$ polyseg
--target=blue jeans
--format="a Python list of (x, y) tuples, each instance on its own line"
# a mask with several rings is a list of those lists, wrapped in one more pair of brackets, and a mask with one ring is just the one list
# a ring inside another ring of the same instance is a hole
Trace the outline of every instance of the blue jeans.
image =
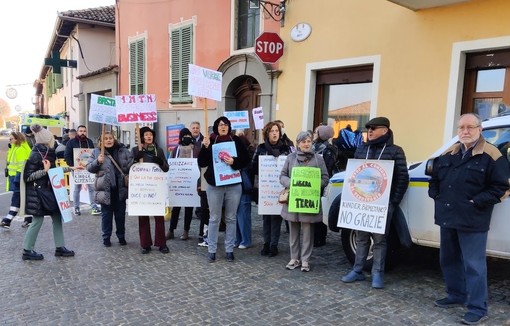
[(236, 242), (237, 245), (243, 245), (249, 248), (252, 244), (251, 236), (252, 232), (251, 209), (251, 194), (243, 193), (241, 196), (239, 206), (237, 212)]
[(111, 201), (110, 205), (102, 205), (101, 215), (102, 217), (102, 235), (103, 239), (110, 239), (113, 229), (113, 219), (115, 219), (116, 230), (116, 234), (119, 239), (125, 238), (125, 224), (126, 204), (125, 200), (121, 201), (118, 197), (119, 195), (117, 189), (112, 189), (111, 196)]
[(446, 290), (450, 299), (457, 301), (466, 303), (468, 311), (480, 316), (485, 316), (488, 312), (488, 296), (487, 273), (486, 258), (487, 232), (467, 232), (454, 229), (444, 228), (440, 228), (440, 263), (446, 286)]
[(222, 208), (225, 207), (225, 222), (226, 226), (225, 239), (225, 253), (233, 252), (236, 234), (236, 215), (240, 200), (242, 191), (242, 187), (241, 184), (228, 185), (216, 187), (208, 184), (206, 192), (210, 211), (210, 215), (208, 231), (208, 253), (216, 253), (219, 227), (222, 216)]
[[(80, 192), (82, 188), (82, 184), (75, 184), (74, 186), (73, 199), (74, 208), (79, 208), (80, 204)], [(87, 184), (87, 187), (89, 195), (90, 204), (93, 208), (97, 208), (97, 204), (95, 203), (94, 196), (94, 185), (92, 184)]]

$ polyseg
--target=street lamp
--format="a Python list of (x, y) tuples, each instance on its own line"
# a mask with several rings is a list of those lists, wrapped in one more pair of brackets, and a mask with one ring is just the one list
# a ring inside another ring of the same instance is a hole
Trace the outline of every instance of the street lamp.
[(278, 3), (274, 3), (269, 1), (261, 0), (249, 0), (249, 5), (250, 9), (258, 9), (262, 5), (263, 10), (275, 21), (279, 22), (282, 27), (284, 26), (285, 13), (287, 9), (287, 0), (282, 0)]

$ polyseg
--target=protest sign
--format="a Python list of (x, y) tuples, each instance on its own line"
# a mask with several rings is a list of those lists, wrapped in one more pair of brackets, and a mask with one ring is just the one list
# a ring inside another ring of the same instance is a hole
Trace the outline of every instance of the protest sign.
[(282, 207), (282, 204), (278, 203), (278, 196), (283, 187), (280, 183), (279, 179), (281, 171), (287, 157), (286, 155), (281, 155), (277, 157), (270, 155), (262, 155), (258, 157), (259, 164), (258, 169), (259, 190), (258, 207), (258, 215), (280, 215)]
[[(74, 167), (86, 167), (89, 158), (92, 153), (93, 149), (91, 148), (74, 148), (73, 151)], [(72, 172), (73, 184), (93, 184), (95, 180), (95, 174), (90, 173), (85, 169), (81, 170), (75, 170)]]
[(156, 163), (136, 163), (131, 166), (129, 176), (128, 216), (165, 216), (165, 202), (168, 190), (167, 185), (166, 175)]
[(255, 129), (260, 130), (258, 129), (263, 129), (264, 125), (264, 121), (263, 108), (261, 107), (256, 107), (258, 108), (253, 108), (252, 113)]
[(206, 98), (218, 101), (222, 101), (222, 73), (220, 72), (204, 68), (193, 64), (189, 64), (188, 92), (188, 94), (195, 96)]
[(245, 129), (249, 129), (250, 127), (249, 120), (248, 111), (224, 111), (224, 116), (228, 118), (230, 120), (231, 124), (231, 129), (234, 130)]
[(371, 160), (349, 159), (345, 173), (345, 178), (342, 190), (342, 194), (339, 212), (338, 225), (340, 227), (381, 234), (385, 233), (388, 205), (392, 180), (394, 161), (386, 160)]
[(226, 185), (235, 183), (239, 183), (242, 181), (240, 171), (238, 170), (233, 170), (231, 166), (225, 163), (221, 158), (225, 155), (233, 157), (236, 157), (237, 155), (235, 144), (233, 141), (230, 141), (212, 145), (212, 152), (213, 162), (215, 177), (216, 186)]
[(139, 95), (120, 95), (115, 97), (117, 117), (118, 123), (152, 123), (157, 122), (156, 96), (153, 94), (141, 94)]
[(59, 167), (57, 168), (52, 168), (48, 170), (48, 176), (54, 193), (57, 200), (58, 206), (62, 216), (62, 219), (64, 223), (72, 221), (72, 207), (69, 198), (68, 192), (65, 183), (63, 168)]
[(184, 128), (184, 124), (177, 124), (173, 125), (170, 125), (166, 127), (166, 136), (167, 150), (169, 154), (168, 157), (171, 157), (172, 155), (173, 150), (178, 146), (179, 140), (179, 136), (180, 130)]
[(200, 172), (196, 158), (173, 158), (168, 159), (169, 169), (167, 175), (169, 194), (169, 206), (174, 207), (200, 207), (200, 197), (197, 192), (197, 181), (200, 176)]
[(90, 110), (89, 115), (89, 121), (100, 123), (119, 126), (118, 125), (115, 99), (110, 97), (100, 96), (96, 94), (91, 94)]
[(321, 172), (320, 168), (314, 167), (293, 167), (291, 174), (291, 183), (290, 187), (288, 208), (289, 212), (306, 213), (318, 213), (320, 208), (321, 184)]

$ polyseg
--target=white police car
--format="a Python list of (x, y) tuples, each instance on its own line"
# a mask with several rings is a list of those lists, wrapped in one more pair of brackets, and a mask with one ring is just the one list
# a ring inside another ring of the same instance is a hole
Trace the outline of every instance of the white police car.
[[(402, 247), (409, 247), (414, 244), (422, 246), (439, 247), (440, 235), (439, 227), (434, 224), (434, 202), (428, 195), (428, 177), (425, 173), (430, 160), (408, 166), (410, 179), (409, 187), (393, 219), (388, 240), (388, 251), (387, 264), (392, 265), (398, 261), (397, 250)], [(344, 172), (336, 174), (331, 178), (322, 198), (323, 212), (323, 221), (328, 225), (330, 230), (337, 232), (341, 231), (341, 238), (344, 251), (350, 262), (354, 262), (356, 244), (354, 231), (350, 229), (341, 229), (337, 227), (340, 201), (344, 178)], [(488, 235), (487, 252), (488, 256), (506, 259), (510, 259), (510, 199), (507, 198), (495, 206)], [(485, 139), (497, 147), (510, 162), (510, 116), (503, 116), (484, 121), (482, 125), (483, 129), (482, 133)], [(459, 139), (456, 136), (429, 157), (436, 158)], [(371, 261), (370, 259), (365, 267), (369, 268)]]

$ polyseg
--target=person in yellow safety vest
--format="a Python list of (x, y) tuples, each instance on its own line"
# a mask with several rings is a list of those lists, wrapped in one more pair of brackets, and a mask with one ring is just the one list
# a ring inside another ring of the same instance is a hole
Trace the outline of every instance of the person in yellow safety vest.
[[(24, 136), (21, 132), (13, 131), (9, 137), (9, 149), (7, 154), (6, 175), (6, 190), (14, 192), (12, 193), (11, 203), (8, 214), (4, 217), (0, 223), (0, 226), (6, 229), (9, 229), (12, 220), (17, 214), (20, 208), (20, 187), (21, 173), (25, 162), (30, 155), (31, 149)], [(23, 226), (26, 227), (30, 222), (30, 220), (25, 219)]]

